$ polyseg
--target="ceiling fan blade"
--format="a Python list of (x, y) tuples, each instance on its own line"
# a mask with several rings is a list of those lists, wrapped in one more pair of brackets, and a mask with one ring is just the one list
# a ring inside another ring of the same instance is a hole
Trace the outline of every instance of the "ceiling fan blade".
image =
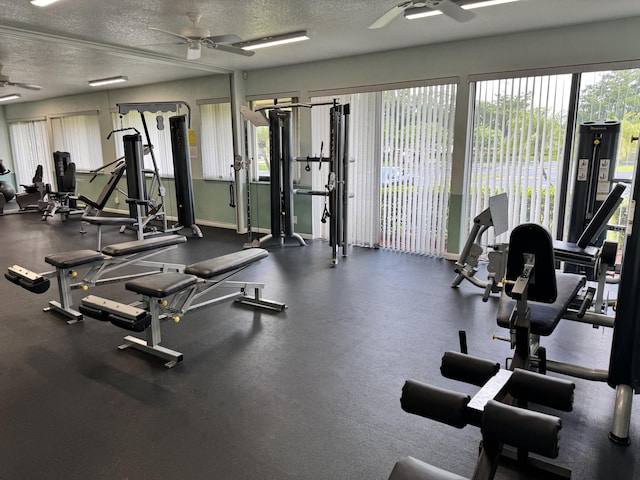
[(161, 29), (153, 27), (148, 27), (148, 30), (156, 31), (164, 33), (181, 39), (186, 42), (188, 42), (192, 40), (187, 37), (185, 37), (179, 34)]
[[(471, 11), (463, 9), (457, 4), (449, 0), (443, 0), (437, 1), (427, 2), (427, 6), (438, 10), (442, 12), (442, 13), (459, 22), (465, 22), (470, 20), (475, 17), (475, 13)], [(433, 6), (429, 5), (433, 2)]]
[(203, 40), (207, 40), (216, 43), (236, 43), (241, 42), (244, 40), (237, 35), (231, 34), (226, 35), (221, 35), (205, 37)]
[(38, 91), (42, 89), (42, 87), (38, 85), (34, 84), (20, 83), (11, 82), (7, 82), (7, 85), (25, 89)]
[(233, 46), (210, 42), (206, 39), (202, 42), (209, 48), (215, 49), (227, 52), (232, 53), (238, 54), (246, 56), (252, 56), (256, 53), (251, 50), (245, 50), (241, 48)]
[(383, 27), (387, 25), (398, 16), (402, 14), (405, 9), (410, 6), (415, 2), (411, 1), (406, 1), (395, 6), (381, 16), (368, 27), (370, 29), (378, 29)]

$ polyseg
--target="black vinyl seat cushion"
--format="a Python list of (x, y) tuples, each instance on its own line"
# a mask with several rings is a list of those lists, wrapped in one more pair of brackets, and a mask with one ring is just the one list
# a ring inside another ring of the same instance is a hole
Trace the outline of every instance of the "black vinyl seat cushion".
[(105, 258), (103, 254), (94, 250), (76, 250), (78, 251), (63, 252), (47, 255), (45, 258), (45, 262), (57, 268), (70, 268), (98, 261), (104, 260)]
[(106, 246), (102, 249), (102, 253), (115, 257), (148, 251), (168, 246), (176, 245), (187, 242), (187, 237), (177, 235), (169, 235), (165, 236), (161, 236), (148, 238), (115, 244)]
[[(556, 272), (557, 297), (553, 303), (545, 303), (530, 301), (528, 303), (531, 313), (530, 328), (532, 334), (547, 336), (552, 333), (572, 302), (586, 282), (585, 276), (570, 273)], [(509, 328), (509, 319), (514, 308), (517, 302), (506, 295), (503, 290), (499, 302), (497, 320), (499, 326), (505, 328)]]
[(185, 273), (192, 274), (204, 279), (208, 279), (239, 269), (268, 256), (268, 251), (260, 248), (253, 248), (224, 255), (189, 265), (185, 269)]
[(130, 281), (125, 284), (125, 288), (130, 291), (153, 298), (163, 298), (195, 285), (197, 281), (197, 276), (173, 272), (146, 276)]

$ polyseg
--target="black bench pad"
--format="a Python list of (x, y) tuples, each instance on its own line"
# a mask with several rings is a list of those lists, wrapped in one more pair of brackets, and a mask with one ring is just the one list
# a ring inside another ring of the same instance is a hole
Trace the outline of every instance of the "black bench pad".
[(137, 240), (110, 245), (106, 246), (102, 249), (102, 253), (115, 257), (138, 253), (169, 246), (178, 245), (187, 241), (186, 237), (179, 235), (169, 235), (165, 236), (161, 236), (148, 238), (141, 240)]
[(98, 261), (102, 261), (105, 258), (103, 254), (94, 250), (77, 250), (75, 251), (63, 252), (47, 255), (45, 258), (45, 262), (57, 268), (70, 268)]
[(136, 219), (128, 217), (112, 217), (90, 216), (84, 216), (80, 219), (83, 221), (95, 225), (120, 225), (118, 226), (127, 225), (134, 225), (137, 221)]
[(268, 256), (268, 250), (257, 248), (253, 248), (224, 255), (189, 265), (185, 269), (185, 274), (191, 274), (204, 279), (209, 279), (228, 272), (239, 269)]
[(125, 288), (130, 291), (154, 298), (163, 298), (173, 294), (194, 285), (197, 281), (197, 277), (193, 275), (188, 275), (175, 272), (170, 272), (142, 277), (125, 283)]
[[(586, 280), (585, 276), (570, 273), (556, 272), (557, 294), (556, 301), (549, 304), (531, 301), (528, 302), (531, 314), (530, 329), (532, 334), (547, 336), (551, 334), (580, 290), (586, 284)], [(499, 302), (497, 319), (498, 325), (504, 328), (509, 328), (509, 319), (517, 302), (502, 292)]]
[(600, 248), (593, 246), (589, 246), (582, 248), (575, 243), (553, 240), (553, 246), (556, 260), (562, 261), (579, 262), (593, 264), (597, 258), (600, 252)]

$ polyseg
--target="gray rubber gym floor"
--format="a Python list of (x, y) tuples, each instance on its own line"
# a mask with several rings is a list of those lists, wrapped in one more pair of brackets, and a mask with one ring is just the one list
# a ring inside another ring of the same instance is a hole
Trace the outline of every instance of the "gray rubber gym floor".
[[(74, 326), (41, 309), (57, 295), (55, 281), (47, 294), (35, 295), (2, 279), (0, 289), (0, 479), (386, 479), (396, 461), (407, 454), (462, 475), (472, 476), (481, 433), (472, 425), (460, 430), (402, 412), (399, 401), (403, 382), (410, 378), (473, 394), (477, 388), (442, 378), (438, 370), (443, 351), (458, 350), (458, 330), (467, 330), (470, 354), (502, 362), (510, 354), (508, 343), (490, 339), (499, 330), (495, 321), (496, 297), (483, 304), (480, 290), (467, 282), (457, 289), (449, 288), (454, 275), (450, 261), (354, 247), (335, 269), (329, 266), (330, 248), (320, 240), (305, 246), (270, 246), (270, 256), (240, 273), (237, 278), (266, 282), (264, 297), (285, 302), (289, 308), (283, 313), (267, 313), (227, 303), (188, 314), (179, 323), (163, 322), (163, 345), (184, 352), (184, 362), (168, 371), (160, 361), (136, 351), (120, 351), (117, 347), (128, 332), (90, 318)], [(573, 471), (573, 479), (640, 479), (640, 411), (633, 411), (630, 447), (615, 446), (607, 438), (614, 405), (614, 391), (605, 384), (577, 380), (574, 411), (560, 414), (563, 424), (560, 455), (554, 462)], [(41, 221), (38, 213), (0, 216), (3, 272), (14, 263), (39, 272), (49, 270), (43, 259), (48, 253), (91, 248), (96, 244), (93, 226), (82, 236), (78, 219)], [(550, 359), (607, 369), (612, 331), (564, 321), (544, 343)], [(171, 261), (189, 263), (241, 249), (247, 238), (226, 230), (203, 228), (204, 239), (191, 238), (166, 258)], [(92, 289), (89, 293), (123, 301), (134, 300), (121, 283)], [(132, 234), (105, 233), (104, 245), (132, 239)], [(533, 478), (502, 469), (498, 478)], [(85, 293), (78, 289), (73, 296), (76, 305)]]

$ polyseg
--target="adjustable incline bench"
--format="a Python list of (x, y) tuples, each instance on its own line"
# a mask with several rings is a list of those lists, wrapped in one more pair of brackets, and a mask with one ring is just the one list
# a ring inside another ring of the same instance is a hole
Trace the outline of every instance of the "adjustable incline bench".
[[(183, 273), (166, 273), (144, 277), (129, 281), (125, 285), (125, 289), (141, 295), (142, 300), (129, 305), (91, 295), (82, 299), (82, 304), (79, 308), (83, 314), (101, 321), (108, 321), (117, 326), (135, 332), (146, 332), (146, 340), (133, 336), (126, 336), (120, 349), (131, 347), (168, 361), (164, 364), (169, 369), (183, 360), (183, 354), (160, 345), (161, 341), (160, 321), (171, 318), (176, 322), (180, 322), (180, 315), (229, 300), (257, 307), (280, 312), (287, 307), (282, 303), (263, 299), (260, 294), (265, 284), (253, 282), (233, 281), (228, 278), (269, 255), (265, 249), (254, 248), (217, 257), (186, 266)], [(233, 288), (239, 291), (213, 297), (196, 303), (203, 296), (218, 288)], [(253, 296), (247, 292), (253, 288)]]
[[(103, 248), (101, 252), (90, 250), (83, 250), (55, 253), (45, 257), (45, 262), (56, 268), (52, 271), (37, 273), (17, 265), (9, 267), (5, 275), (8, 280), (34, 293), (42, 294), (50, 288), (50, 278), (56, 278), (58, 283), (59, 301), (50, 301), (45, 311), (52, 311), (60, 314), (69, 319), (69, 325), (82, 320), (82, 314), (73, 308), (72, 290), (81, 288), (85, 290), (91, 287), (128, 280), (138, 277), (163, 272), (184, 272), (184, 265), (158, 261), (150, 261), (150, 257), (163, 254), (187, 241), (186, 237), (178, 235), (168, 235), (110, 245)], [(145, 267), (145, 271), (118, 276), (110, 275), (115, 271), (128, 266)], [(76, 280), (79, 270), (86, 270), (81, 280)]]

